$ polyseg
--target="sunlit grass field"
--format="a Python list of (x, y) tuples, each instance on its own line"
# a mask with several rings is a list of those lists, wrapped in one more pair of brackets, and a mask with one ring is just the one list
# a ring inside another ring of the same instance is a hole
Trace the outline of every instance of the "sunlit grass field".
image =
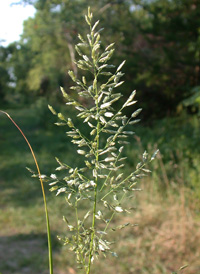
[[(178, 119), (167, 119), (157, 122), (149, 127), (140, 125), (135, 128), (136, 135), (132, 139), (127, 151), (128, 159), (124, 171), (128, 171), (135, 166), (145, 149), (151, 153), (156, 149), (160, 148), (160, 153), (150, 168), (153, 172), (150, 176), (142, 180), (140, 184), (142, 191), (136, 193), (134, 199), (127, 201), (134, 209), (132, 213), (115, 220), (116, 224), (121, 224), (129, 222), (135, 225), (118, 232), (112, 232), (113, 247), (118, 254), (118, 258), (110, 257), (100, 259), (92, 273), (97, 274), (103, 273), (130, 274), (167, 274), (177, 270), (184, 264), (190, 265), (180, 273), (195, 274), (200, 273), (200, 156), (199, 138), (200, 134), (198, 119), (186, 117)], [(23, 138), (6, 116), (0, 115), (0, 246), (0, 273), (5, 274), (48, 274), (48, 256), (45, 219), (41, 189), (39, 181), (31, 176), (26, 167), (35, 169), (31, 154)], [(44, 106), (32, 105), (32, 106), (15, 109), (6, 109), (24, 132), (29, 140), (35, 152), (42, 173), (49, 175), (55, 172), (56, 165), (55, 156), (68, 163), (78, 166), (79, 162), (74, 148), (65, 134), (66, 129), (52, 124), (56, 121), (48, 110), (42, 110)], [(55, 197), (54, 193), (49, 192), (49, 186), (45, 184), (53, 240), (54, 270), (56, 274), (73, 274), (78, 273), (72, 254), (57, 239), (57, 235), (64, 235), (67, 231), (66, 224), (62, 221), (63, 215), (72, 217), (71, 212), (62, 195)]]

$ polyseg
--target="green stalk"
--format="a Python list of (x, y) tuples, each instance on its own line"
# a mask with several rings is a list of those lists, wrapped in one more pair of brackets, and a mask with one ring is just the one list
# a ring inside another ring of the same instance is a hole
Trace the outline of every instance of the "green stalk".
[[(92, 232), (90, 246), (90, 250), (88, 266), (87, 273), (88, 274), (90, 273), (91, 264), (93, 248), (94, 244), (95, 228), (95, 218), (96, 212), (97, 196), (98, 180), (98, 176), (96, 176), (96, 180), (95, 181), (96, 183), (94, 197), (93, 215), (92, 224)], [(96, 149), (96, 163), (98, 163), (99, 157), (99, 152), (98, 154), (99, 146), (99, 142), (100, 126), (100, 122), (98, 117), (97, 123), (97, 127), (96, 142), (97, 142)], [(97, 79), (97, 75), (95, 67), (95, 60), (93, 59), (94, 77), (94, 79), (98, 80)], [(99, 113), (99, 106), (97, 101), (96, 100), (97, 117)], [(96, 85), (96, 89), (95, 91), (96, 99), (98, 96), (98, 89)], [(93, 46), (94, 37), (92, 37), (92, 44)], [(90, 28), (91, 33), (92, 33), (91, 29), (91, 25)], [(95, 167), (96, 169), (98, 168), (96, 167)], [(91, 48), (92, 50), (92, 45)]]
[(80, 240), (80, 228), (79, 224), (78, 211), (77, 206), (78, 202), (76, 199), (75, 209), (76, 221), (77, 231), (77, 235), (78, 247), (79, 253), (81, 257), (81, 262), (85, 269), (86, 269), (85, 260), (82, 252), (80, 246), (79, 248)]
[(3, 111), (0, 110), (0, 112), (6, 115), (20, 132), (28, 145), (32, 155), (38, 172), (39, 178), (41, 185), (42, 192), (44, 205), (45, 210), (46, 222), (47, 231), (48, 245), (49, 264), (49, 273), (52, 274), (53, 274), (53, 263), (52, 250), (52, 246), (50, 230), (49, 216), (48, 214), (46, 198), (45, 194), (44, 187), (42, 179), (41, 174), (37, 160), (33, 150), (28, 140), (23, 132), (20, 128), (10, 116), (7, 112)]
[[(86, 273), (88, 274), (90, 273), (91, 263), (92, 257), (93, 245), (95, 233), (95, 220), (96, 208), (97, 194), (97, 190), (96, 188), (95, 190), (94, 205), (93, 209), (93, 213), (92, 228), (92, 232), (90, 244), (90, 252), (89, 257), (88, 268)], [(95, 187), (97, 188), (97, 186)]]
[[(95, 229), (95, 218), (96, 212), (97, 196), (98, 179), (98, 177), (96, 177), (96, 184), (94, 198), (93, 214), (92, 227), (92, 232), (90, 246), (90, 252), (88, 266), (87, 274), (91, 273), (90, 272), (92, 256), (93, 247), (94, 243)], [(99, 132), (100, 124), (98, 119), (97, 128), (97, 147), (96, 162), (98, 162), (99, 154), (98, 156), (99, 140)], [(97, 107), (97, 114), (98, 112), (98, 105)]]

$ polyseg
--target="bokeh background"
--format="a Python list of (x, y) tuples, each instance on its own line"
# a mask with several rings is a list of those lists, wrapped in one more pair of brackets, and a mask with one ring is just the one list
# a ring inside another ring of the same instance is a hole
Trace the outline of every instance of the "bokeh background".
[[(127, 60), (123, 68), (125, 83), (118, 89), (123, 95), (121, 103), (129, 96), (133, 89), (137, 90), (137, 107), (144, 109), (140, 115), (141, 121), (138, 125), (134, 125), (135, 134), (126, 150), (128, 158), (123, 172), (128, 172), (133, 169), (146, 149), (151, 155), (158, 147), (160, 152), (150, 167), (152, 171), (150, 176), (141, 181), (142, 192), (138, 193), (132, 202), (135, 210), (132, 214), (115, 221), (137, 223), (138, 227), (131, 227), (112, 235), (119, 258), (102, 258), (92, 273), (141, 274), (168, 274), (186, 264), (190, 265), (180, 273), (195, 274), (200, 273), (200, 128), (199, 120), (200, 94), (200, 6), (198, 0), (100, 0), (29, 0), (19, 1), (11, 1), (13, 5), (33, 6), (35, 10), (33, 16), (24, 21), (23, 32), (19, 40), (8, 44), (0, 43), (0, 109), (9, 112), (25, 133), (33, 147), (38, 159), (43, 174), (52, 174), (56, 167), (55, 156), (75, 166), (79, 166), (79, 160), (70, 141), (66, 136), (66, 129), (54, 126), (55, 120), (46, 105), (53, 105), (55, 109), (75, 118), (77, 114), (66, 106), (59, 87), (63, 86), (73, 96), (77, 96), (68, 89), (73, 84), (67, 73), (69, 69), (79, 76), (83, 75), (74, 63), (77, 57), (74, 46), (78, 41), (77, 35), (81, 33), (84, 37), (89, 31), (83, 19), (89, 5), (96, 19), (100, 21), (100, 26), (104, 28), (101, 36), (102, 48), (115, 41), (115, 53), (112, 58), (112, 63), (118, 66), (123, 60)], [(25, 167), (35, 168), (28, 147), (19, 133), (6, 117), (0, 115), (0, 273), (5, 274), (48, 274), (47, 247), (44, 212), (39, 182), (33, 179)], [(57, 236), (66, 231), (66, 226), (61, 216), (71, 214), (63, 197), (56, 197), (48, 191), (49, 187), (45, 185), (52, 229), (55, 273), (62, 274), (78, 273), (72, 255), (57, 241)], [(128, 114), (133, 112), (133, 107)]]

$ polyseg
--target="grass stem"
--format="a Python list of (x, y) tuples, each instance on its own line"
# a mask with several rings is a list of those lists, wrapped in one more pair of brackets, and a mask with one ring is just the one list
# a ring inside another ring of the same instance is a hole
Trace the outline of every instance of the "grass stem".
[(53, 274), (53, 263), (52, 250), (52, 246), (50, 230), (49, 216), (48, 214), (46, 198), (44, 188), (43, 181), (41, 175), (41, 174), (37, 160), (34, 152), (28, 140), (25, 135), (21, 129), (11, 117), (7, 112), (0, 110), (0, 112), (6, 115), (20, 132), (28, 145), (32, 155), (38, 172), (39, 178), (41, 185), (42, 192), (44, 205), (45, 210), (46, 222), (47, 232), (48, 244), (49, 262), (49, 273), (52, 274)]

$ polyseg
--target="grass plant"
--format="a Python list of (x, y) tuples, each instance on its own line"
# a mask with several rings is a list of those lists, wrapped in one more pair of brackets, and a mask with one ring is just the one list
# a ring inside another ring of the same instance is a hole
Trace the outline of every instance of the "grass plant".
[[(77, 63), (78, 67), (83, 70), (88, 70), (92, 75), (93, 79), (91, 84), (88, 84), (85, 75), (79, 81), (73, 72), (69, 70), (69, 75), (76, 84), (71, 89), (77, 91), (80, 98), (87, 99), (89, 103), (86, 106), (75, 100), (61, 88), (62, 94), (67, 100), (69, 105), (74, 105), (79, 112), (77, 116), (84, 120), (90, 132), (89, 136), (85, 136), (80, 129), (75, 126), (71, 118), (67, 118), (61, 113), (57, 114), (53, 107), (49, 106), (50, 111), (62, 121), (56, 125), (61, 126), (67, 125), (70, 129), (66, 134), (72, 138), (72, 143), (78, 146), (77, 153), (84, 157), (82, 168), (75, 167), (75, 168), (61, 162), (58, 158), (56, 159), (59, 165), (56, 170), (65, 170), (65, 174), (63, 178), (58, 178), (56, 174), (51, 174), (49, 178), (45, 175), (41, 175), (38, 163), (31, 145), (22, 130), (10, 116), (7, 112), (1, 110), (12, 122), (20, 132), (29, 146), (32, 155), (37, 169), (37, 174), (32, 176), (39, 177), (41, 185), (46, 217), (49, 257), (49, 273), (53, 274), (52, 250), (50, 229), (46, 198), (44, 190), (43, 181), (52, 180), (50, 183), (51, 187), (50, 191), (57, 191), (56, 196), (65, 192), (65, 198), (69, 206), (74, 210), (75, 224), (70, 224), (66, 217), (63, 218), (67, 225), (71, 235), (60, 239), (74, 251), (76, 255), (77, 262), (86, 274), (91, 274), (91, 263), (102, 254), (110, 253), (117, 258), (117, 253), (112, 251), (111, 247), (112, 243), (109, 239), (108, 231), (115, 216), (125, 212), (130, 213), (132, 209), (123, 207), (123, 200), (132, 198), (135, 191), (140, 190), (136, 188), (138, 180), (150, 172), (145, 166), (155, 158), (157, 150), (149, 160), (147, 152), (143, 152), (142, 161), (138, 163), (135, 170), (128, 175), (120, 174), (120, 169), (124, 167), (124, 162), (126, 158), (123, 154), (124, 145), (128, 144), (127, 137), (135, 133), (130, 130), (126, 130), (126, 127), (137, 123), (139, 120), (135, 119), (142, 109), (135, 110), (129, 118), (123, 112), (126, 107), (130, 107), (136, 103), (134, 99), (136, 93), (134, 90), (126, 101), (118, 111), (114, 111), (113, 104), (121, 98), (122, 94), (113, 92), (114, 89), (124, 84), (120, 79), (123, 75), (121, 70), (125, 62), (124, 60), (113, 73), (107, 70), (115, 67), (108, 63), (114, 51), (114, 43), (107, 46), (102, 53), (100, 38), (100, 31), (95, 31), (99, 22), (92, 24), (92, 14), (88, 7), (88, 14), (85, 18), (90, 30), (86, 40), (79, 34), (80, 43), (75, 47), (81, 58)], [(80, 215), (79, 208), (83, 208), (85, 203), (90, 203), (89, 210), (86, 206), (86, 212), (81, 220)], [(133, 225), (128, 222), (117, 227), (112, 227), (113, 231)], [(102, 76), (107, 77), (106, 82), (100, 84), (99, 79)], [(86, 53), (81, 52), (86, 48)]]
[[(125, 223), (117, 227), (112, 224), (115, 217), (119, 218), (120, 214), (130, 213), (132, 209), (124, 207), (124, 200), (133, 198), (136, 191), (140, 190), (137, 186), (138, 180), (150, 173), (149, 169), (145, 168), (155, 157), (158, 150), (149, 158), (148, 153), (145, 151), (140, 162), (136, 165), (136, 169), (129, 174), (125, 174), (120, 171), (124, 166), (125, 157), (123, 155), (123, 150), (125, 145), (129, 144), (128, 139), (135, 133), (131, 130), (126, 129), (139, 122), (136, 118), (142, 109), (135, 109), (130, 117), (124, 114), (125, 108), (134, 106), (136, 102), (135, 97), (136, 91), (133, 91), (129, 97), (117, 112), (113, 106), (123, 95), (113, 91), (122, 85), (123, 81), (120, 80), (123, 75), (121, 70), (126, 61), (123, 61), (117, 68), (109, 63), (114, 51), (114, 43), (107, 46), (104, 50), (101, 48), (100, 33), (102, 29), (97, 30), (99, 21), (93, 23), (93, 16), (88, 7), (88, 14), (84, 17), (89, 27), (89, 33), (85, 39), (79, 33), (78, 37), (80, 41), (75, 47), (80, 58), (76, 63), (77, 67), (82, 70), (87, 71), (92, 75), (92, 80), (88, 81), (84, 75), (80, 81), (76, 76), (73, 71), (69, 71), (69, 75), (75, 84), (70, 89), (77, 92), (80, 99), (81, 100), (77, 101), (61, 87), (61, 91), (64, 97), (67, 101), (66, 105), (73, 105), (78, 112), (77, 117), (83, 120), (89, 134), (85, 135), (78, 126), (77, 127), (71, 117), (67, 117), (60, 112), (56, 112), (53, 107), (49, 105), (51, 112), (59, 118), (60, 122), (55, 123), (59, 126), (67, 126), (71, 129), (66, 133), (72, 139), (72, 143), (78, 146), (77, 153), (82, 160), (82, 166), (78, 168), (62, 162), (57, 158), (58, 166), (56, 170), (66, 170), (63, 177), (52, 173), (49, 178), (51, 187), (50, 191), (56, 191), (56, 196), (63, 194), (68, 204), (74, 211), (75, 220), (70, 221), (67, 217), (63, 217), (69, 231), (67, 235), (59, 238), (64, 244), (69, 246), (69, 249), (75, 253), (77, 262), (80, 268), (87, 274), (91, 274), (91, 264), (101, 255), (111, 254), (117, 258), (117, 253), (112, 250), (112, 241), (109, 240), (109, 230), (120, 230), (128, 226), (135, 226), (130, 223)], [(80, 218), (79, 210), (84, 208), (88, 203), (83, 218)], [(102, 75), (104, 78), (101, 82)]]

